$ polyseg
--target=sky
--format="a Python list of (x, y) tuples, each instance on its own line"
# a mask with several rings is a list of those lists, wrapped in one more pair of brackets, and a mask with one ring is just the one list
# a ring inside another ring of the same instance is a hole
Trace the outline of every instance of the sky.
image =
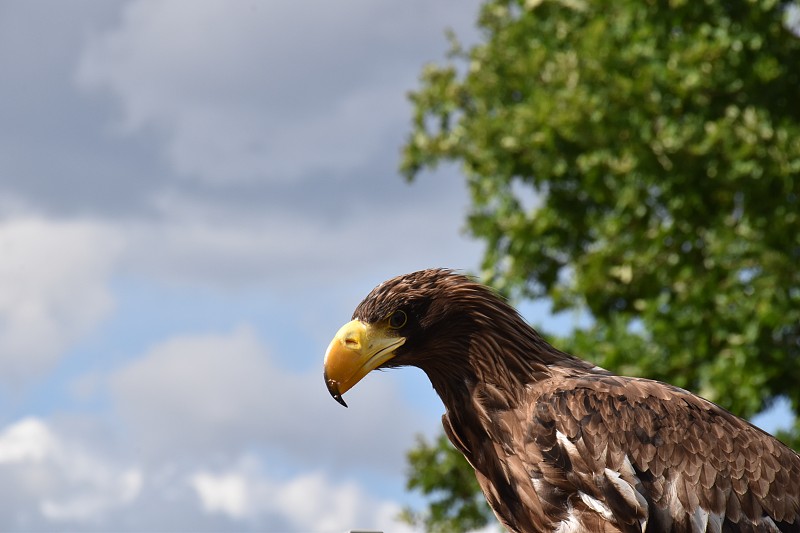
[[(408, 98), (425, 63), (443, 59), (448, 46), (444, 30), (451, 27), (466, 43), (477, 40), (475, 0), (350, 0), (346, 2), (271, 0), (0, 0), (0, 325), (0, 531), (342, 531), (353, 528), (411, 531), (394, 520), (403, 506), (420, 504), (420, 498), (405, 491), (405, 453), (419, 435), (436, 436), (443, 408), (423, 374), (413, 368), (372, 374), (347, 394), (348, 410), (329, 397), (322, 378), (322, 357), (329, 340), (373, 285), (401, 273), (438, 266), (477, 271), (483, 247), (462, 231), (469, 197), (457, 168), (446, 166), (406, 184), (397, 171), (401, 144), (411, 128)], [(578, 319), (549, 317), (546, 304), (525, 306), (525, 317), (556, 332)]]
[(482, 248), (462, 233), (468, 195), (456, 168), (444, 168), (408, 185), (397, 173), (400, 147), (411, 126), (407, 92), (416, 87), (423, 64), (445, 58), (447, 27), (474, 40), (477, 1), (351, 0), (343, 4), (320, 1), (136, 0), (0, 1), (0, 327), (0, 530), (150, 531), (343, 531), (352, 527), (404, 531), (394, 519), (403, 506), (420, 502), (405, 491), (405, 454), (419, 434), (436, 435), (442, 408), (422, 373), (412, 369), (372, 375), (347, 396), (351, 409), (344, 409), (329, 396), (321, 376), (326, 344), (372, 286), (397, 274), (437, 265), (475, 271)]

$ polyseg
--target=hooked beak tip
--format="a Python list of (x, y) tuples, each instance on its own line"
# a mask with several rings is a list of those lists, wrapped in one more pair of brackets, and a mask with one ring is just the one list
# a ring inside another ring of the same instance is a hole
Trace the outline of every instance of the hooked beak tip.
[(348, 407), (346, 403), (340, 394), (336, 393), (337, 394), (332, 394), (333, 398), (343, 406), (346, 408)]
[(334, 399), (344, 407), (348, 407), (342, 396), (339, 391), (338, 383), (334, 379), (329, 379), (326, 374), (325, 381), (329, 392)]

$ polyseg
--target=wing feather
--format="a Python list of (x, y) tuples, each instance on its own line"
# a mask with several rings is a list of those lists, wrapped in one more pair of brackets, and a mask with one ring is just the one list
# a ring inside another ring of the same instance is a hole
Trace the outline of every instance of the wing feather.
[(570, 509), (570, 515), (553, 513), (553, 524), (580, 521), (585, 525), (610, 512), (618, 531), (642, 531), (649, 522), (649, 531), (721, 531), (760, 530), (800, 531), (800, 456), (770, 436), (715, 405), (678, 388), (645, 379), (602, 376), (580, 376), (532, 385), (526, 408), (519, 409), (519, 415), (531, 417), (518, 423), (527, 426), (525, 446), (535, 445), (541, 452), (541, 463), (527, 462), (527, 469), (537, 481), (537, 490), (549, 509)]

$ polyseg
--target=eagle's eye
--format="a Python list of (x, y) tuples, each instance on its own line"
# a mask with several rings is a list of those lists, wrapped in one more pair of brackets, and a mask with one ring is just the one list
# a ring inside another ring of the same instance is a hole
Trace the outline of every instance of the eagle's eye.
[(407, 314), (401, 310), (397, 310), (391, 314), (388, 320), (388, 324), (390, 328), (395, 329), (400, 329), (406, 324), (408, 319)]

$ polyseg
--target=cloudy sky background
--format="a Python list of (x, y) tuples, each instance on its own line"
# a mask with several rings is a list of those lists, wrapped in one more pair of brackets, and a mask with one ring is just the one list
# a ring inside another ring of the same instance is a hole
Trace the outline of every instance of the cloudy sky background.
[[(409, 128), (410, 108), (405, 97), (426, 62), (441, 60), (447, 47), (444, 28), (453, 28), (465, 41), (475, 40), (476, 0), (229, 1), (193, 0), (0, 0), (0, 455), (0, 530), (340, 531), (356, 527), (403, 531), (393, 520), (401, 507), (420, 500), (404, 492), (404, 454), (418, 434), (435, 435), (442, 409), (423, 374), (413, 369), (372, 375), (349, 394), (347, 411), (329, 397), (321, 378), (321, 360), (328, 340), (372, 286), (393, 275), (434, 265), (476, 270), (482, 247), (461, 233), (468, 198), (456, 169), (444, 168), (408, 186), (397, 174), (399, 148)], [(529, 320), (556, 329), (570, 327), (570, 316), (550, 323), (545, 305), (524, 307)]]

